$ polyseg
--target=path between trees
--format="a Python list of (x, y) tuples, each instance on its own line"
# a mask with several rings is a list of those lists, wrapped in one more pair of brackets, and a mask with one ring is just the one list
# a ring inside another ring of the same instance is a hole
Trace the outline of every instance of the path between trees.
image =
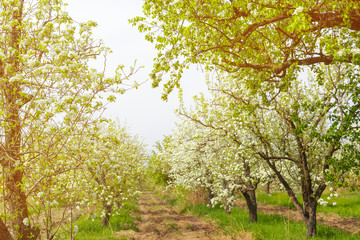
[(151, 192), (146, 192), (140, 197), (139, 204), (139, 211), (140, 211), (137, 223), (138, 232), (133, 231), (131, 230), (118, 232), (117, 237), (125, 236), (129, 239), (140, 240), (157, 240), (161, 239), (180, 240), (188, 240), (197, 239), (206, 240), (210, 239), (213, 240), (231, 240), (231, 237), (223, 235), (221, 230), (214, 224), (206, 222), (200, 218), (195, 216), (180, 214), (165, 202)]
[[(213, 223), (209, 223), (196, 216), (179, 214), (176, 210), (151, 192), (147, 191), (139, 198), (139, 213), (137, 217), (136, 216), (138, 232), (130, 230), (118, 232), (116, 235), (119, 239), (123, 236), (133, 240), (160, 240), (164, 239), (175, 240), (190, 240), (194, 239), (209, 240), (231, 240), (231, 237), (223, 235), (221, 230)], [(343, 218), (335, 213), (324, 213), (318, 212), (317, 217), (319, 222), (326, 225), (347, 231), (354, 234), (360, 234), (360, 219), (351, 217), (347, 218)], [(302, 218), (297, 211), (283, 206), (276, 206), (262, 203), (258, 203), (258, 211), (267, 214), (275, 214), (297, 221), (302, 221)], [(240, 207), (246, 209), (246, 205), (245, 201), (241, 200), (235, 204)], [(241, 239), (251, 239), (251, 232), (248, 235), (244, 234)]]
[[(319, 223), (340, 229), (349, 232), (353, 234), (360, 234), (360, 219), (354, 217), (350, 217), (344, 218), (334, 213), (327, 213), (317, 212), (317, 218)], [(274, 214), (278, 215), (297, 221), (303, 221), (301, 215), (295, 210), (288, 207), (280, 206), (276, 206), (262, 203), (258, 203), (258, 211), (267, 214)], [(236, 202), (236, 206), (238, 206), (244, 209), (247, 209), (245, 200), (240, 200)]]

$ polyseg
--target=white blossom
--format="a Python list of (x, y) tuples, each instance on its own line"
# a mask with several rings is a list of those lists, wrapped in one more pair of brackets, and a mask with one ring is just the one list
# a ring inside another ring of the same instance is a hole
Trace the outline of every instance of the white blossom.
[(23, 223), (25, 226), (29, 226), (30, 222), (28, 218), (24, 218), (23, 221)]
[(303, 12), (304, 8), (301, 6), (297, 8), (296, 8), (293, 14), (294, 15), (296, 15), (302, 12)]
[(38, 192), (37, 197), (40, 198), (44, 195), (44, 192)]
[(342, 57), (346, 55), (346, 53), (344, 49), (342, 49), (338, 51), (337, 54), (339, 57)]

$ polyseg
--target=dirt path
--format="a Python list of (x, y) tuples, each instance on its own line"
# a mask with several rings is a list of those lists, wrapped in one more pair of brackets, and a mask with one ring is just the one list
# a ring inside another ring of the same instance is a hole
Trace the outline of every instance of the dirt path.
[(162, 239), (177, 240), (188, 240), (197, 239), (206, 240), (210, 239), (217, 240), (231, 240), (231, 236), (225, 236), (221, 234), (221, 230), (213, 224), (208, 223), (195, 216), (185, 215), (179, 214), (170, 206), (166, 204), (166, 202), (157, 197), (151, 192), (146, 192), (140, 197), (139, 204), (140, 215), (137, 224), (138, 232), (130, 231), (122, 231), (117, 233), (118, 239), (121, 236), (125, 236), (129, 239), (140, 240), (158, 240)]
[[(325, 213), (317, 212), (317, 219), (320, 223), (343, 230), (344, 230), (353, 234), (360, 234), (360, 219), (352, 217), (344, 218), (334, 213)], [(262, 203), (258, 203), (258, 211), (267, 214), (274, 214), (282, 216), (297, 221), (303, 221), (301, 215), (295, 210), (287, 207), (281, 206), (276, 206)], [(236, 202), (236, 205), (242, 208), (247, 209), (246, 202), (241, 200)]]

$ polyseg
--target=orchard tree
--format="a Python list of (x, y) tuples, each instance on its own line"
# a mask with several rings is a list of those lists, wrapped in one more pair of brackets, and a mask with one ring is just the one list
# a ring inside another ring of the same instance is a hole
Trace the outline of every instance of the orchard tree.
[(171, 138), (170, 136), (165, 136), (163, 140), (161, 142), (159, 141), (158, 140), (155, 144), (155, 148), (150, 154), (148, 163), (146, 164), (146, 168), (148, 180), (157, 185), (168, 185), (168, 184), (170, 180), (169, 175), (169, 171), (170, 167), (164, 158), (160, 153), (164, 151), (167, 148)]
[(158, 154), (168, 166), (169, 184), (188, 190), (193, 190), (199, 188), (207, 189), (206, 190), (208, 194), (209, 205), (212, 206), (215, 195), (214, 186), (214, 177), (211, 171), (210, 166), (212, 162), (212, 159), (206, 157), (207, 154), (203, 148), (205, 147), (209, 136), (212, 136), (202, 127), (197, 125), (193, 122), (189, 121), (184, 121), (176, 125), (178, 126), (173, 130), (173, 134), (170, 136), (165, 148)]
[(81, 201), (89, 206), (94, 205), (102, 210), (102, 226), (108, 225), (111, 216), (119, 214), (124, 202), (135, 200), (138, 196), (140, 192), (140, 188), (144, 180), (143, 175), (145, 161), (147, 157), (145, 151), (144, 144), (140, 142), (138, 138), (129, 134), (127, 129), (116, 122), (109, 121), (100, 125), (99, 127), (92, 129), (88, 135), (89, 141), (87, 145), (83, 150), (85, 163), (83, 167), (83, 173), (78, 176), (83, 179), (84, 199)]
[(345, 62), (358, 64), (360, 59), (359, 43), (360, 17), (360, 3), (356, 0), (257, 0), (244, 1), (240, 0), (217, 0), (213, 1), (193, 0), (180, 0), (176, 1), (162, 0), (149, 0), (144, 3), (143, 8), (145, 17), (137, 17), (131, 20), (132, 24), (137, 26), (140, 31), (146, 33), (146, 39), (154, 44), (158, 52), (151, 75), (154, 87), (158, 86), (161, 81), (168, 78), (163, 97), (165, 99), (175, 86), (179, 88), (179, 82), (184, 69), (191, 64), (202, 64), (208, 69), (220, 69), (230, 73), (241, 73), (243, 77), (249, 74), (256, 74), (257, 79), (251, 83), (255, 86), (257, 81), (282, 82), (283, 78), (295, 71), (301, 66), (311, 66), (319, 63), (330, 64), (337, 62)]
[(240, 128), (230, 112), (226, 112), (229, 103), (224, 95), (215, 90), (209, 83), (209, 89), (211, 89), (211, 99), (205, 99), (203, 95), (196, 97), (196, 107), (192, 112), (188, 112), (184, 109), (179, 113), (190, 121), (194, 121), (198, 125), (210, 129), (212, 132), (213, 141), (221, 141), (221, 145), (218, 142), (218, 146), (208, 146), (218, 156), (214, 157), (224, 164), (217, 170), (220, 172), (224, 169), (230, 168), (234, 183), (234, 191), (238, 191), (242, 194), (246, 201), (249, 212), (249, 219), (253, 222), (257, 222), (257, 206), (255, 190), (257, 189), (258, 184), (263, 183), (269, 178), (270, 174), (266, 166), (260, 162), (258, 156), (242, 145), (243, 137), (249, 133)]
[[(49, 239), (56, 237), (61, 238), (60, 232), (69, 232), (72, 240), (76, 235), (77, 227), (76, 222), (80, 209), (91, 207), (101, 212), (103, 219), (103, 225), (107, 225), (111, 216), (119, 214), (124, 202), (133, 200), (138, 196), (142, 180), (142, 176), (145, 153), (143, 145), (135, 136), (131, 136), (126, 129), (117, 123), (110, 120), (101, 118), (90, 126), (74, 129), (65, 146), (57, 145), (61, 150), (56, 151), (56, 156), (48, 156), (45, 151), (34, 164), (29, 165), (25, 163), (24, 172), (26, 179), (25, 185), (38, 194), (32, 194), (28, 198), (33, 215), (29, 219), (29, 223), (34, 223), (39, 225), (42, 237)], [(54, 154), (54, 147), (48, 152)], [(42, 139), (42, 143), (46, 143), (46, 139)], [(70, 224), (70, 228), (66, 227)]]
[[(351, 159), (358, 156), (357, 150), (353, 143), (358, 141), (358, 110), (360, 102), (358, 96), (358, 67), (360, 54), (359, 47), (359, 1), (352, 0), (328, 1), (323, 0), (283, 1), (262, 0), (258, 1), (222, 0), (213, 1), (185, 0), (173, 1), (153, 0), (145, 2), (143, 6), (145, 17), (137, 17), (131, 21), (142, 32), (147, 32), (146, 39), (154, 43), (158, 53), (151, 75), (154, 88), (165, 78), (169, 78), (164, 86), (165, 91), (163, 96), (164, 100), (174, 87), (179, 87), (183, 71), (191, 64), (203, 64), (206, 70), (221, 70), (232, 76), (231, 86), (222, 91), (235, 101), (230, 105), (245, 129), (251, 129), (251, 137), (257, 136), (260, 145), (252, 144), (248, 145), (272, 168), (307, 224), (307, 236), (314, 236), (316, 232), (316, 205), (326, 186), (327, 173), (332, 170), (351, 169), (354, 165)], [(304, 204), (299, 204), (292, 188), (279, 169), (292, 169), (299, 173), (290, 178), (298, 177)], [(310, 69), (315, 77), (308, 78), (303, 75), (299, 80), (299, 72)], [(253, 139), (248, 138), (246, 142), (252, 143)], [(326, 71), (324, 65), (332, 66)], [(279, 123), (271, 125), (276, 119)], [(286, 163), (286, 167), (280, 167)]]
[(27, 197), (27, 202), (32, 213), (26, 221), (29, 224), (36, 225), (40, 231), (40, 238), (51, 239), (58, 235), (59, 231), (70, 221), (75, 217), (75, 207), (79, 201), (78, 197), (80, 192), (77, 174), (82, 167), (83, 163), (79, 153), (83, 147), (78, 139), (85, 138), (83, 128), (75, 128), (71, 130), (71, 136), (54, 137), (48, 129), (43, 131), (42, 138), (32, 142), (32, 146), (27, 150), (31, 151), (24, 158), (24, 162), (21, 166), (24, 172), (24, 178), (23, 182)]
[[(105, 101), (101, 99), (101, 92), (121, 93), (125, 91), (124, 87), (120, 85), (127, 76), (122, 76), (122, 67), (119, 67), (114, 77), (109, 78), (105, 77), (105, 72), (99, 72), (89, 67), (88, 62), (99, 57), (106, 57), (110, 50), (102, 46), (101, 42), (95, 41), (92, 37), (92, 29), (97, 25), (93, 22), (82, 23), (78, 25), (62, 10), (64, 5), (61, 0), (30, 1), (26, 0), (5, 0), (0, 3), (1, 14), (0, 19), (2, 28), (0, 35), (0, 95), (1, 109), (0, 113), (1, 123), (1, 164), (4, 176), (6, 208), (7, 215), (0, 220), (1, 239), (36, 239), (39, 233), (29, 222), (28, 200), (31, 195), (36, 195), (40, 189), (33, 185), (30, 189), (24, 183), (35, 177), (30, 170), (25, 176), (24, 166), (41, 165), (44, 160), (55, 159), (67, 143), (74, 129), (91, 123), (90, 119), (96, 117), (103, 110)], [(109, 94), (108, 100), (113, 101), (115, 96)], [(10, 225), (3, 222), (10, 216)], [(47, 178), (40, 177), (40, 181)]]
[[(36, 157), (32, 158), (24, 164), (24, 173), (26, 177), (26, 186), (29, 185), (28, 200), (32, 213), (30, 223), (38, 225), (42, 237), (48, 239), (64, 237), (60, 235), (68, 231), (68, 226), (70, 223), (70, 238), (75, 239), (77, 225), (73, 223), (79, 216), (80, 210), (85, 206), (83, 202), (84, 192), (88, 192), (88, 180), (84, 176), (85, 160), (90, 157), (87, 150), (89, 147), (88, 142), (90, 129), (94, 128), (106, 120), (101, 118), (96, 121), (93, 119), (88, 119), (86, 126), (82, 126), (79, 121), (76, 126), (69, 131), (70, 136), (66, 136), (58, 137), (48, 132), (45, 132), (42, 139), (38, 142), (38, 145), (34, 145), (32, 151)], [(43, 145), (48, 146), (47, 151), (43, 150)], [(37, 155), (34, 153), (42, 153)]]
[(208, 190), (210, 200), (209, 205), (211, 206), (217, 203), (224, 203), (225, 210), (229, 214), (236, 198), (236, 194), (239, 190), (245, 198), (249, 211), (249, 215), (250, 221), (257, 222), (257, 206), (256, 202), (255, 191), (259, 182), (265, 178), (266, 173), (259, 163), (257, 156), (244, 149), (239, 142), (234, 129), (228, 121), (227, 122), (218, 104), (214, 108), (212, 103), (199, 98), (197, 104), (197, 109), (190, 113), (181, 112), (181, 115), (186, 116), (185, 121), (179, 123), (172, 136), (170, 143), (163, 156), (171, 167), (170, 171), (170, 175), (175, 185), (179, 185), (184, 187), (193, 189), (198, 185)]
[[(232, 115), (231, 123), (238, 124), (238, 128), (247, 131), (240, 140), (246, 147), (262, 158), (267, 165), (271, 168), (298, 211), (302, 215), (307, 227), (307, 237), (316, 235), (316, 211), (318, 203), (325, 203), (320, 197), (328, 184), (336, 184), (338, 172), (348, 172), (359, 167), (359, 151), (358, 147), (359, 137), (359, 108), (358, 104), (360, 95), (358, 80), (358, 69), (347, 64), (340, 64), (336, 66), (321, 66), (316, 69), (316, 73), (309, 72), (307, 78), (299, 78), (292, 80), (287, 90), (280, 91), (276, 94), (272, 95), (251, 89), (244, 82), (240, 83), (237, 78), (229, 78), (225, 81), (220, 81), (218, 88), (228, 99), (227, 110), (224, 110)], [(302, 205), (296, 195), (299, 190), (301, 194), (303, 203)]]

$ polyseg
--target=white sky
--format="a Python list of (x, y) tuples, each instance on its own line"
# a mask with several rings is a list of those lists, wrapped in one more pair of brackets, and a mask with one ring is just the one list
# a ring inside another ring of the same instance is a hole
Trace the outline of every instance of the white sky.
[[(92, 20), (98, 23), (98, 27), (94, 31), (94, 38), (103, 39), (106, 46), (110, 47), (113, 51), (112, 55), (108, 57), (107, 68), (108, 73), (113, 73), (117, 65), (122, 64), (128, 67), (132, 66), (135, 60), (137, 60), (137, 66), (145, 66), (132, 78), (139, 82), (147, 79), (153, 64), (153, 58), (157, 56), (153, 45), (144, 39), (144, 34), (139, 33), (136, 27), (132, 27), (128, 22), (129, 19), (142, 14), (142, 0), (67, 0), (68, 5), (66, 9), (71, 17), (76, 21), (81, 22)], [(118, 97), (116, 103), (109, 106), (105, 115), (113, 119), (117, 118), (126, 123), (132, 133), (140, 135), (149, 148), (158, 140), (162, 140), (164, 135), (170, 134), (176, 120), (174, 110), (179, 104), (176, 92), (170, 94), (168, 102), (161, 101), (162, 88), (151, 89), (151, 80), (137, 90), (132, 90)], [(184, 90), (184, 101), (189, 106), (192, 102), (192, 96), (202, 91), (206, 91), (204, 76), (202, 72), (195, 67), (184, 74), (181, 84)]]

